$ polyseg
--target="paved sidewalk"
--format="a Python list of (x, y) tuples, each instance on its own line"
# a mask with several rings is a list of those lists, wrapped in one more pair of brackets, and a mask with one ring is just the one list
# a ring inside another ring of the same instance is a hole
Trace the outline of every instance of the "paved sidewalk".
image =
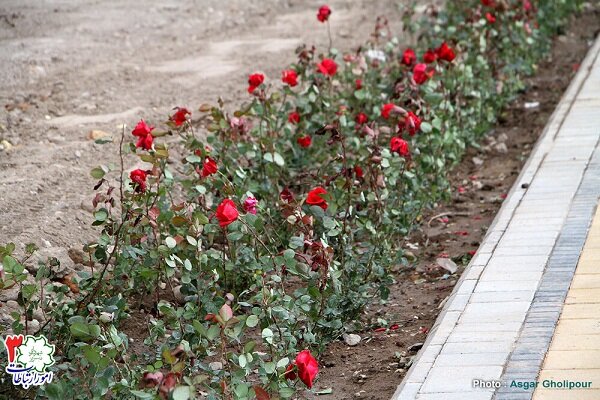
[[(594, 217), (600, 194), (600, 39), (598, 38), (548, 123), (534, 150), (478, 250), (436, 322), (423, 348), (394, 396), (393, 400), (482, 400), (600, 399), (600, 267), (600, 216)], [(570, 386), (570, 381), (576, 386), (571, 389), (560, 389), (555, 386)], [(473, 380), (485, 381), (476, 388)]]

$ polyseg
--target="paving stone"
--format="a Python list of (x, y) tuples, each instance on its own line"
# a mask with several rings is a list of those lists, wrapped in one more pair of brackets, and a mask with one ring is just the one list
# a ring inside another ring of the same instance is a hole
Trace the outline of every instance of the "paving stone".
[(433, 393), (456, 392), (465, 394), (474, 392), (472, 385), (473, 379), (490, 380), (499, 379), (502, 372), (502, 366), (480, 366), (466, 367), (459, 368), (451, 367), (433, 367), (419, 393)]

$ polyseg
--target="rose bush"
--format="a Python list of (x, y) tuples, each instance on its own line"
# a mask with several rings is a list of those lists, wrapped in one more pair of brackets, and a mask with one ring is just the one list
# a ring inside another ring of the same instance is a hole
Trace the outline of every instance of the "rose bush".
[[(196, 398), (291, 398), (298, 389), (311, 388), (319, 370), (315, 355), (344, 332), (359, 329), (360, 314), (367, 302), (387, 297), (395, 266), (406, 264), (402, 242), (427, 207), (450, 196), (446, 172), (460, 159), (466, 147), (473, 144), (486, 133), (502, 107), (522, 89), (521, 76), (532, 73), (555, 33), (580, 3), (569, 1), (451, 1), (419, 22), (406, 17), (405, 29), (421, 38), (409, 48), (387, 36), (384, 19), (379, 19), (373, 38), (355, 53), (344, 54), (331, 47), (321, 54), (311, 47), (300, 48), (295, 63), (284, 68), (279, 78), (257, 73), (248, 74), (248, 100), (237, 110), (228, 110), (223, 103), (201, 106), (197, 113), (179, 106), (156, 128), (142, 120), (121, 139), (121, 168), (97, 167), (91, 173), (97, 179), (94, 224), (103, 229), (99, 240), (86, 246), (93, 270), (80, 272), (73, 280), (79, 296), (72, 301), (62, 291), (51, 297), (41, 295), (53, 265), (40, 267), (36, 285), (23, 286), (21, 300), (29, 312), (41, 306), (50, 316), (42, 330), (59, 349), (55, 381), (39, 392), (50, 398)], [(126, 326), (136, 303), (148, 306), (148, 331), (143, 343), (149, 354), (132, 354)], [(22, 266), (10, 247), (2, 248), (5, 286), (23, 281)], [(147, 166), (129, 172), (122, 170), (123, 158), (134, 155)], [(332, 11), (325, 5), (318, 10), (317, 20), (329, 24)], [(16, 319), (12, 330), (19, 332), (26, 328)], [(168, 135), (180, 137), (180, 142), (160, 139)], [(173, 160), (173, 150), (184, 157)]]

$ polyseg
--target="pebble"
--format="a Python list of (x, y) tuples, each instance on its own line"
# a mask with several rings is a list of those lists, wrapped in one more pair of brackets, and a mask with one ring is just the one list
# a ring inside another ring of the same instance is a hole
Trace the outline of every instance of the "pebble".
[(494, 146), (495, 150), (499, 153), (504, 154), (508, 153), (508, 149), (506, 144), (504, 142), (500, 142), (502, 143), (499, 143)]
[(210, 367), (213, 371), (217, 371), (222, 369), (223, 368), (223, 364), (220, 362), (213, 362), (209, 363), (209, 369)]
[(477, 157), (473, 157), (472, 160), (473, 164), (475, 164), (475, 166), (481, 166), (484, 162), (481, 158)]
[(90, 213), (92, 213), (94, 212), (94, 208), (90, 201), (86, 201), (88, 200), (83, 200), (81, 203), (81, 209)]
[(173, 287), (173, 293), (176, 300), (182, 305), (186, 303), (185, 298), (185, 297), (181, 292), (181, 290), (182, 286), (180, 285)]
[[(37, 255), (38, 259), (42, 262), (47, 262), (49, 258), (56, 258), (59, 262), (60, 265), (54, 266), (51, 269), (55, 277), (62, 278), (75, 270), (75, 264), (69, 255), (68, 250), (60, 247), (53, 247), (49, 248), (38, 250)], [(38, 263), (32, 263), (27, 267), (32, 274), (36, 272), (39, 268)]]
[(355, 346), (359, 344), (361, 340), (361, 338), (359, 335), (355, 334), (344, 334), (343, 336), (345, 343), (349, 346)]
[(16, 301), (18, 297), (19, 293), (20, 290), (18, 285), (14, 285), (13, 287), (6, 289), (4, 289), (0, 290), (0, 302)]
[(110, 134), (104, 131), (100, 130), (91, 130), (88, 134), (88, 139), (93, 140), (97, 140), (103, 138), (109, 137), (111, 135)]
[(7, 140), (4, 140), (0, 141), (0, 150), (9, 151), (13, 148), (13, 145), (9, 142)]

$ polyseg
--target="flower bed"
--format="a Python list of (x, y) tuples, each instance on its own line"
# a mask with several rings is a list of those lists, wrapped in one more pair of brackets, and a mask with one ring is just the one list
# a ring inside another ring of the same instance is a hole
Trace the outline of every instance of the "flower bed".
[[(122, 147), (121, 159), (133, 153), (148, 166), (124, 174), (122, 162), (118, 168), (96, 167), (91, 174), (98, 179), (94, 224), (103, 228), (99, 241), (88, 246), (91, 270), (80, 273), (71, 284), (81, 295), (72, 302), (62, 292), (46, 298), (39, 292), (53, 271), (51, 265), (39, 269), (36, 285), (22, 284), (22, 301), (31, 313), (40, 305), (53, 316), (41, 331), (60, 347), (59, 376), (41, 392), (51, 398), (128, 397), (193, 398), (199, 391), (209, 398), (290, 398), (297, 391), (312, 386), (319, 369), (315, 356), (330, 341), (352, 327), (359, 314), (373, 297), (388, 298), (392, 265), (407, 264), (401, 243), (427, 207), (448, 197), (447, 170), (488, 130), (497, 113), (522, 87), (520, 77), (532, 73), (558, 27), (577, 4), (567, 1), (543, 1), (538, 4), (516, 1), (456, 1), (418, 23), (407, 15), (406, 28), (421, 35), (416, 49), (401, 48), (387, 33), (385, 19), (379, 19), (373, 40), (354, 54), (341, 54), (331, 47), (322, 55), (313, 48), (298, 49), (298, 62), (284, 70), (279, 81), (254, 72), (248, 78), (249, 101), (239, 110), (227, 111), (222, 104), (201, 107), (193, 124), (189, 110), (179, 107), (158, 130), (142, 120), (124, 140), (136, 140)], [(150, 359), (132, 359), (125, 327), (131, 311), (127, 300), (140, 295), (154, 299), (145, 344), (151, 350)], [(22, 262), (14, 259), (10, 245), (2, 249), (5, 286), (24, 280)], [(336, 15), (322, 6), (316, 22), (326, 23)], [(160, 138), (166, 135), (179, 135), (182, 143), (170, 146)], [(199, 127), (210, 132), (206, 140), (195, 133)], [(180, 163), (168, 159), (175, 152), (184, 154)], [(25, 329), (17, 319), (12, 329), (17, 333)]]

